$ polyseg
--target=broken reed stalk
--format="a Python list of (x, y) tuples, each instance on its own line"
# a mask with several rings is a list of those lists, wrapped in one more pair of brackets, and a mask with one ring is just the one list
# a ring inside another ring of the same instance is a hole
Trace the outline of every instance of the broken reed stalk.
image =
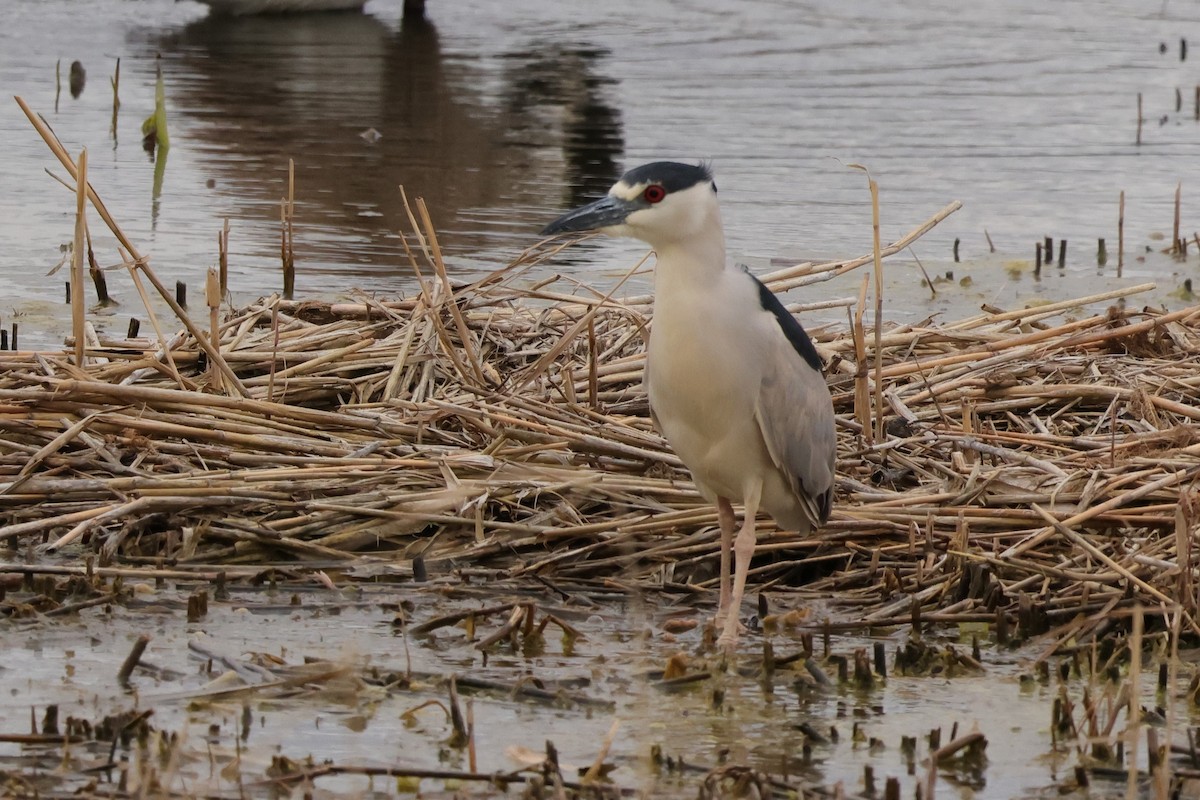
[(218, 234), (218, 250), (219, 288), (222, 299), (228, 291), (228, 256), (230, 225), (229, 218), (225, 217), (221, 231)]
[(71, 266), (71, 280), (73, 287), (71, 299), (72, 309), (72, 329), (75, 341), (75, 364), (81, 368), (84, 364), (85, 338), (84, 261), (87, 191), (87, 151), (85, 147), (80, 153), (77, 164), (76, 189), (76, 216)]
[[(84, 182), (88, 197), (93, 207), (130, 257), (126, 261), (131, 276), (159, 341), (167, 368), (181, 388), (186, 388), (186, 383), (175, 366), (168, 343), (142, 283), (140, 276), (144, 274), (207, 355), (217, 363), (227, 381), (243, 396), (247, 394), (238, 377), (227, 364), (219, 351), (213, 350), (202, 333), (177, 303), (137, 249), (127, 237), (108, 211), (104, 203), (89, 182)], [(20, 96), (14, 98), (34, 127), (73, 179), (77, 179), (77, 168), (63, 146), (46, 123), (36, 114)]]
[(875, 441), (882, 441), (884, 433), (883, 396), (883, 382), (882, 378), (883, 362), (882, 334), (883, 328), (883, 278), (880, 233), (880, 221), (878, 187), (875, 179), (869, 179), (869, 186), (872, 203), (872, 223), (873, 233), (872, 244), (874, 260), (875, 296), (874, 332), (875, 336), (874, 370), (875, 380)]
[(1173, 236), (1171, 252), (1178, 256), (1183, 254), (1183, 243), (1180, 231), (1181, 203), (1181, 192), (1182, 182), (1178, 181), (1174, 199)]
[[(209, 323), (211, 342), (214, 349), (220, 349), (220, 330), (219, 315), (222, 295), (218, 273), (216, 269), (210, 267), (207, 271), (205, 290), (206, 300), (209, 310)], [(215, 364), (209, 363), (209, 369), (214, 390), (220, 392), (221, 374)]]
[(860, 164), (848, 164), (850, 168), (861, 170), (866, 174), (872, 203), (872, 257), (875, 278), (874, 297), (875, 312), (874, 318), (875, 354), (874, 362), (875, 384), (875, 402), (873, 436), (872, 429), (868, 424), (866, 431), (868, 441), (878, 442), (883, 440), (884, 423), (883, 414), (882, 358), (883, 294), (882, 251), (880, 240), (880, 222), (878, 186), (867, 168)]
[(112, 113), (110, 129), (110, 135), (114, 140), (117, 134), (118, 114), (121, 105), (119, 97), (120, 63), (120, 57), (118, 57), (116, 63), (113, 76), (109, 79), (113, 93)]
[(118, 673), (118, 682), (123, 686), (128, 685), (130, 677), (137, 666), (151, 638), (149, 635), (143, 634), (138, 637), (122, 665)]
[(604, 763), (620, 727), (620, 719), (615, 717), (604, 739), (593, 762), (581, 779), (581, 783), (586, 785), (595, 783), (601, 776)]
[(854, 415), (864, 442), (871, 443), (872, 425), (871, 427), (870, 390), (868, 383), (868, 361), (866, 356), (865, 333), (863, 318), (866, 310), (866, 297), (870, 282), (869, 276), (864, 274), (861, 282), (859, 295), (851, 323), (856, 368), (854, 376)]
[(926, 775), (925, 792), (922, 797), (931, 800), (935, 797), (936, 784), (939, 764), (964, 749), (981, 745), (986, 746), (986, 740), (982, 732), (974, 731), (956, 738), (947, 744), (936, 748), (929, 756), (929, 767)]
[(468, 738), (467, 746), (468, 752), (468, 764), (469, 770), (473, 773), (477, 772), (477, 752), (475, 732), (474, 707), (474, 698), (468, 698), (466, 702), (466, 722)]
[(105, 274), (95, 257), (90, 234), (90, 228), (85, 222), (84, 229), (86, 254), (90, 273), (96, 293), (98, 305), (102, 307), (106, 307), (117, 304), (111, 298), (108, 292)]
[(1119, 197), (1118, 230), (1118, 270), (1122, 269), (1124, 262), (1124, 231), (1125, 209), (1125, 191), (1121, 190)]
[(476, 346), (468, 330), (460, 309), (455, 299), (454, 292), (445, 267), (435, 229), (425, 201), (422, 197), (417, 197), (416, 204), (425, 232), (431, 255), (431, 259), (442, 288), (442, 294), (439, 299), (442, 304), (447, 304), (459, 336), (461, 347), (465, 353), (477, 386), (486, 385)]
[(285, 299), (292, 299), (294, 295), (295, 275), (293, 218), (294, 214), (294, 160), (289, 157), (288, 182), (288, 193), (281, 201), (281, 256), (283, 280), (282, 294)]

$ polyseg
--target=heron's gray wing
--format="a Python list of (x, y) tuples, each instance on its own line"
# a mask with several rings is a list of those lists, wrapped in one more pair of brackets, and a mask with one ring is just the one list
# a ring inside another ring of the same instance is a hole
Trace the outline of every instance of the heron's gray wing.
[(832, 401), (815, 349), (799, 324), (764, 286), (763, 306), (775, 316), (783, 335), (770, 336), (770, 342), (762, 351), (762, 376), (755, 408), (757, 420), (768, 451), (774, 463), (784, 474), (814, 525), (827, 521), (831, 509), (836, 447)]

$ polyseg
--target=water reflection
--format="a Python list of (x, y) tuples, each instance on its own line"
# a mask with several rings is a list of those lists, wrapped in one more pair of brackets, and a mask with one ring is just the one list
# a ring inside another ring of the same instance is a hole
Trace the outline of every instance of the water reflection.
[[(194, 152), (213, 187), (243, 226), (255, 219), (265, 252), (276, 247), (280, 200), (286, 192), (288, 158), (296, 160), (297, 261), (359, 275), (406, 264), (396, 231), (409, 228), (399, 188), (424, 198), (440, 231), (454, 231), (449, 250), (495, 250), (495, 237), (504, 235), (505, 221), (489, 221), (486, 211), (517, 207), (533, 196), (544, 200), (544, 185), (584, 187), (583, 192), (609, 185), (624, 147), (620, 113), (607, 102), (599, 65), (609, 54), (601, 48), (537, 42), (504, 58), (498, 89), (488, 90), (489, 77), (481, 61), (443, 52), (437, 28), (421, 16), (406, 17), (397, 29), (362, 13), (332, 13), (269, 18), (209, 16), (168, 35), (147, 34), (143, 41), (173, 63), (173, 103), (186, 125), (176, 144)], [(519, 232), (527, 242), (527, 222)]]
[[(624, 151), (620, 111), (606, 101), (605, 88), (616, 81), (597, 72), (594, 65), (608, 55), (607, 51), (585, 45), (567, 46), (553, 42), (539, 42), (528, 52), (509, 56), (506, 72), (505, 104), (516, 119), (528, 119), (535, 116), (537, 107), (565, 106), (560, 140), (566, 168), (563, 202), (567, 205), (575, 205), (605, 193), (622, 170), (618, 160)], [(525, 133), (537, 136), (547, 131), (528, 124)], [(548, 142), (536, 141), (534, 146), (546, 146)]]

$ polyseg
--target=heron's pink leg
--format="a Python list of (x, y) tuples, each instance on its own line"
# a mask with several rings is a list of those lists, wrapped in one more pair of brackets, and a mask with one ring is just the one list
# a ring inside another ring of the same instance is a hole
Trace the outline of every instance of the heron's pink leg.
[(728, 499), (718, 496), (717, 503), (718, 518), (721, 531), (720, 549), (719, 603), (716, 618), (717, 628), (723, 627), (725, 618), (729, 611), (731, 594), (730, 575), (731, 558), (736, 520), (735, 513)]
[(756, 517), (761, 495), (761, 484), (757, 483), (747, 492), (744, 503), (744, 515), (743, 524), (733, 544), (735, 559), (735, 571), (729, 609), (724, 621), (722, 632), (717, 644), (729, 652), (735, 649), (740, 625), (738, 617), (743, 598), (750, 562), (756, 546)]

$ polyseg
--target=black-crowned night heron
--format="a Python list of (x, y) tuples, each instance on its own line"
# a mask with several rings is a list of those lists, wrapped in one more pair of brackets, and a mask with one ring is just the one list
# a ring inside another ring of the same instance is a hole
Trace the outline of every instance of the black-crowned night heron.
[[(721, 531), (720, 598), (717, 616), (721, 646), (732, 650), (739, 632), (738, 614), (756, 541), (755, 516), (761, 507), (784, 529), (806, 533), (827, 520), (831, 509), (836, 445), (832, 404), (819, 356), (803, 328), (768, 288), (743, 268), (727, 265), (715, 183), (707, 167), (658, 161), (628, 171), (602, 199), (565, 214), (545, 228), (542, 235), (594, 230), (645, 240), (657, 253), (654, 300), (645, 379), (653, 419), (693, 476), (699, 492), (717, 506)], [(734, 538), (736, 519), (731, 502), (744, 504), (744, 522)], [(732, 589), (729, 580), (731, 549), (737, 560)]]

